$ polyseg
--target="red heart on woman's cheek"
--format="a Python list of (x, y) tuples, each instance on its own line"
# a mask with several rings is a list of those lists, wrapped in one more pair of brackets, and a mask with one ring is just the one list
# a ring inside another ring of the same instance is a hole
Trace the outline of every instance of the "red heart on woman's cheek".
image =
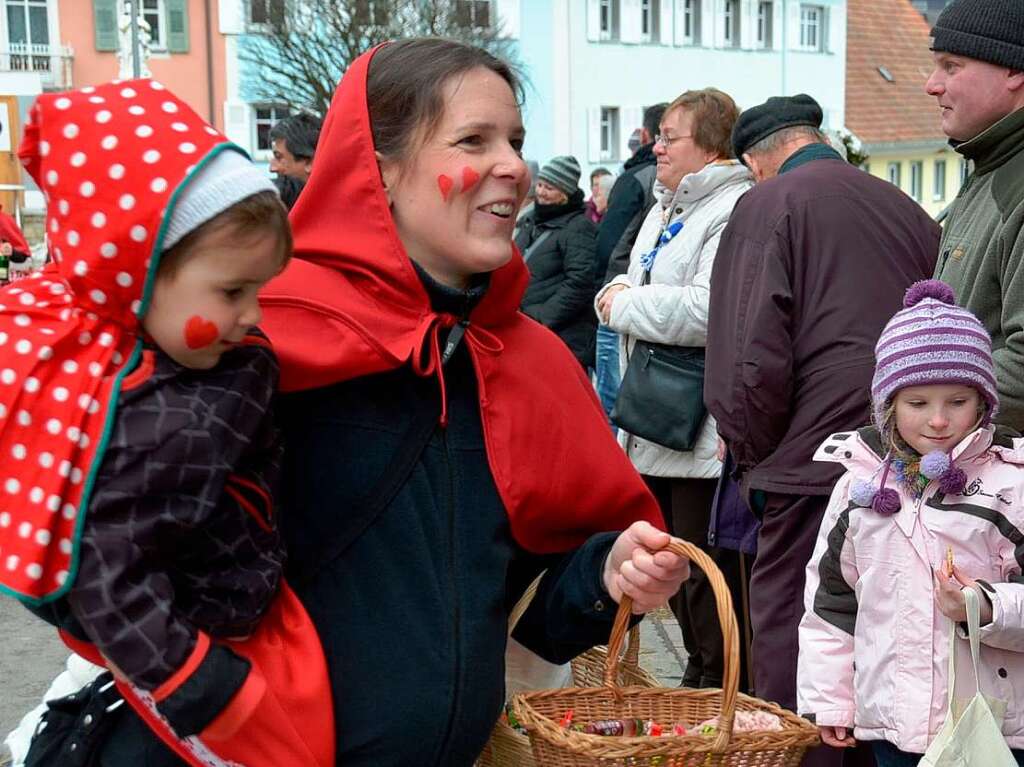
[(191, 349), (196, 349), (208, 346), (214, 342), (219, 336), (219, 330), (214, 323), (200, 316), (194, 316), (189, 318), (186, 324), (184, 334), (186, 345)]
[(446, 202), (452, 189), (454, 182), (452, 178), (444, 174), (440, 174), (438, 177), (438, 186), (444, 201)]

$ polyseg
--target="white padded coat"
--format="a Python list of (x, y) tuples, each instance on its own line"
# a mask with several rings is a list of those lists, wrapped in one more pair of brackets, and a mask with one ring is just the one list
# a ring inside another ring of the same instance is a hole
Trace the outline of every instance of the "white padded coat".
[[(711, 273), (720, 237), (738, 198), (754, 184), (749, 171), (737, 161), (718, 161), (707, 165), (698, 172), (685, 176), (675, 191), (655, 183), (655, 195), (659, 200), (648, 213), (633, 247), (627, 274), (618, 276), (598, 293), (595, 304), (611, 286), (623, 284), (630, 288), (615, 295), (608, 326), (620, 334), (620, 366), (623, 374), (636, 339), (685, 346), (704, 346), (706, 342)], [(709, 414), (693, 451), (675, 451), (619, 430), (619, 440), (640, 473), (654, 476), (684, 478), (718, 478), (721, 466), (716, 456), (717, 434), (714, 420)], [(676, 221), (683, 221), (683, 229), (659, 251), (651, 272), (650, 284), (642, 286), (643, 269), (640, 262), (641, 256), (653, 249), (664, 228)]]

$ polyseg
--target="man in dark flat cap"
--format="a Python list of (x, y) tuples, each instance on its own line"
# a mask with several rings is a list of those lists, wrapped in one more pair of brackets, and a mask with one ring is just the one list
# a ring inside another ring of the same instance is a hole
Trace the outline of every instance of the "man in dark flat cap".
[[(939, 228), (918, 205), (895, 187), (843, 162), (820, 131), (822, 110), (811, 96), (775, 97), (744, 112), (735, 125), (732, 139), (736, 155), (752, 170), (758, 183), (739, 200), (721, 238), (711, 280), (705, 386), (705, 399), (736, 468), (741, 494), (761, 523), (750, 586), (754, 686), (757, 695), (796, 710), (797, 629), (803, 613), (805, 572), (832, 488), (842, 472), (841, 464), (813, 462), (814, 453), (828, 435), (869, 425), (869, 393), (874, 364), (874, 345), (886, 321), (900, 308), (908, 285), (931, 276), (937, 258)], [(804, 765), (841, 765), (844, 753), (824, 746), (807, 755)], [(837, 611), (856, 609), (856, 602), (843, 593), (830, 601)]]

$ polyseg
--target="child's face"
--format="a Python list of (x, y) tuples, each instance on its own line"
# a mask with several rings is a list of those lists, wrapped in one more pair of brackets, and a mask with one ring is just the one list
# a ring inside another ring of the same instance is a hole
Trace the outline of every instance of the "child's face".
[(182, 366), (194, 369), (208, 369), (215, 366), (224, 352), (241, 342), (248, 331), (261, 321), (261, 312), (257, 299), (259, 289), (282, 269), (282, 265), (277, 240), (272, 236), (242, 239), (235, 230), (219, 229), (198, 238), (173, 274), (157, 274), (150, 306), (142, 322), (144, 329), (161, 349)]
[(933, 384), (902, 389), (894, 396), (896, 427), (902, 439), (922, 456), (937, 450), (948, 452), (975, 428), (979, 420), (981, 400), (978, 391), (971, 386), (951, 384)]

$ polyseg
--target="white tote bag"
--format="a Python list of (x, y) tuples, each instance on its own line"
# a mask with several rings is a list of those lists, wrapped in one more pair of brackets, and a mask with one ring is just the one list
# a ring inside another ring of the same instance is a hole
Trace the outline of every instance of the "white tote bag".
[(954, 695), (956, 675), (956, 624), (951, 627), (948, 690), (949, 704), (946, 719), (930, 746), (919, 763), (920, 767), (1017, 767), (1017, 763), (1003, 737), (1000, 724), (1005, 713), (1005, 703), (987, 698), (981, 692), (978, 674), (980, 618), (979, 597), (975, 589), (969, 587), (964, 589), (968, 619), (969, 638), (974, 676), (975, 694), (963, 706), (959, 705)]

